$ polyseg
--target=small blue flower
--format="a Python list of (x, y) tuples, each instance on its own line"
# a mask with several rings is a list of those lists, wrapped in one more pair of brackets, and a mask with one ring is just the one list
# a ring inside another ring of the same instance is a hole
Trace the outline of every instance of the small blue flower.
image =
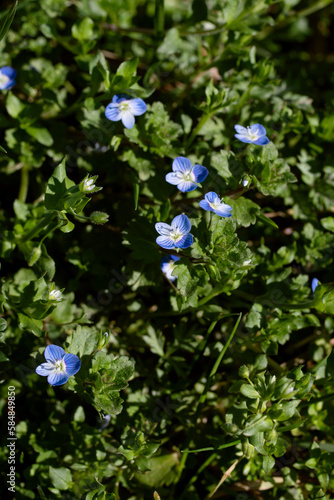
[(15, 79), (17, 75), (17, 71), (9, 66), (5, 66), (1, 68), (0, 69), (0, 90), (8, 90), (12, 88), (15, 84), (16, 83)]
[(168, 280), (173, 281), (175, 281), (177, 277), (172, 275), (172, 271), (174, 270), (176, 261), (180, 260), (180, 257), (178, 257), (173, 255), (170, 255), (163, 257), (161, 261), (161, 269), (163, 273), (164, 273)]
[(269, 139), (266, 136), (266, 129), (262, 125), (258, 124), (254, 124), (246, 128), (240, 125), (235, 125), (235, 129), (237, 133), (235, 136), (236, 138), (245, 143), (253, 143), (257, 145), (263, 146), (269, 143)]
[(192, 162), (188, 159), (184, 157), (177, 157), (173, 162), (172, 168), (173, 172), (167, 174), (165, 178), (167, 182), (173, 185), (177, 185), (178, 189), (182, 192), (189, 192), (195, 190), (197, 187), (197, 183), (200, 183), (204, 181), (208, 174), (208, 170), (203, 166), (197, 164), (193, 166)]
[(210, 192), (205, 195), (205, 199), (199, 202), (200, 207), (207, 211), (211, 211), (218, 215), (222, 217), (230, 217), (231, 215), (230, 211), (232, 210), (232, 207), (224, 203), (220, 198), (215, 192)]
[(133, 128), (135, 121), (135, 116), (139, 116), (145, 113), (147, 109), (146, 103), (140, 98), (134, 98), (126, 94), (118, 94), (113, 96), (112, 102), (108, 104), (105, 111), (105, 115), (109, 120), (113, 121), (117, 121), (122, 120), (124, 126), (129, 129)]
[(190, 247), (193, 242), (193, 236), (189, 233), (191, 229), (191, 223), (186, 215), (180, 215), (175, 217), (170, 225), (163, 223), (156, 223), (155, 227), (157, 231), (161, 236), (157, 237), (156, 242), (158, 245), (165, 249), (169, 249), (180, 248), (184, 249)]
[(81, 363), (78, 357), (73, 354), (66, 354), (64, 350), (60, 347), (55, 345), (51, 345), (46, 347), (44, 354), (44, 356), (47, 362), (40, 365), (36, 368), (36, 373), (42, 376), (47, 376), (48, 383), (53, 386), (57, 386), (65, 384), (68, 380), (70, 376), (75, 375), (80, 369)]
[(314, 292), (315, 294), (315, 290), (319, 283), (319, 280), (316, 278), (315, 277), (312, 281), (311, 286), (313, 294)]

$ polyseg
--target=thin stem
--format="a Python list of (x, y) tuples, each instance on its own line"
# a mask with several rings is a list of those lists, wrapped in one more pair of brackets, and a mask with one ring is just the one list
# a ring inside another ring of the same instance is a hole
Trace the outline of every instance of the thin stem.
[(27, 196), (28, 192), (29, 180), (29, 171), (27, 165), (23, 164), (21, 170), (21, 179), (19, 192), (18, 196), (18, 200), (22, 202), (23, 203), (25, 203)]
[(155, 13), (154, 24), (155, 34), (157, 39), (161, 39), (163, 37), (164, 33), (165, 18), (164, 5), (164, 0), (155, 0)]
[(212, 115), (210, 114), (203, 114), (199, 122), (193, 131), (188, 139), (185, 144), (185, 148), (189, 148), (189, 147), (192, 143), (196, 137), (197, 135), (204, 125)]
[[(241, 320), (242, 314), (241, 312), (237, 321), (226, 343), (218, 357), (210, 373), (208, 378), (204, 389), (202, 394), (201, 394), (193, 421), (196, 423), (200, 410), (206, 398), (208, 389), (212, 383), (212, 380), (224, 356), (229, 345), (232, 340)], [(182, 455), (180, 461), (176, 482), (178, 482), (181, 476), (187, 460), (187, 454), (191, 451), (185, 450)], [(189, 434), (186, 443), (186, 447), (188, 447), (191, 441), (193, 433), (193, 429)], [(222, 445), (222, 447), (228, 447), (229, 445)], [(222, 449), (221, 447), (217, 449)]]
[(241, 441), (240, 439), (229, 443), (226, 443), (215, 448), (216, 447), (209, 447), (200, 449), (192, 450), (182, 450), (181, 453), (187, 454), (191, 453), (207, 451), (219, 451), (219, 450), (231, 447), (241, 443)]

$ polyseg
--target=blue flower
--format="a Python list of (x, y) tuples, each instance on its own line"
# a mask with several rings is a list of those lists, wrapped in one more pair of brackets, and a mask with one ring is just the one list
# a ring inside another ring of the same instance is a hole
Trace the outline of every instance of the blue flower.
[(245, 143), (253, 143), (257, 145), (263, 146), (269, 143), (269, 139), (266, 136), (266, 129), (262, 125), (258, 124), (254, 124), (246, 128), (240, 125), (235, 125), (235, 129), (237, 133), (235, 136), (236, 138)]
[(158, 223), (154, 225), (157, 231), (161, 236), (157, 237), (156, 241), (159, 246), (166, 249), (182, 248), (183, 249), (187, 248), (191, 246), (193, 242), (193, 236), (189, 233), (191, 229), (191, 223), (186, 215), (180, 215), (175, 217), (170, 225), (163, 223)]
[(315, 294), (315, 290), (319, 283), (319, 280), (316, 278), (315, 277), (312, 281), (311, 286), (313, 294), (314, 292)]
[(108, 104), (105, 111), (105, 115), (109, 120), (113, 121), (117, 121), (122, 120), (124, 126), (129, 129), (133, 128), (135, 121), (135, 116), (139, 116), (145, 113), (147, 109), (146, 103), (140, 98), (133, 98), (126, 94), (118, 94), (113, 96), (112, 102)]
[(173, 255), (169, 255), (164, 257), (163, 257), (161, 261), (161, 266), (160, 266), (163, 273), (164, 273), (168, 280), (173, 281), (175, 281), (177, 277), (172, 275), (172, 271), (174, 270), (176, 261), (180, 260), (180, 257), (178, 257)]
[(232, 210), (232, 207), (224, 203), (215, 192), (210, 192), (205, 195), (205, 199), (199, 202), (200, 207), (207, 211), (211, 211), (218, 215), (222, 217), (230, 217), (231, 215), (230, 211)]
[(46, 347), (44, 355), (47, 362), (40, 365), (36, 368), (36, 373), (42, 376), (47, 376), (49, 384), (53, 386), (57, 386), (65, 384), (68, 380), (70, 376), (75, 375), (80, 369), (81, 363), (78, 357), (73, 354), (66, 354), (64, 350), (60, 347), (55, 345), (51, 345)]
[(166, 174), (166, 181), (173, 185), (177, 185), (178, 189), (182, 192), (189, 192), (195, 190), (197, 187), (197, 183), (204, 181), (208, 174), (208, 170), (203, 166), (197, 164), (193, 166), (192, 162), (188, 159), (184, 157), (177, 157), (173, 162), (172, 168), (174, 172)]
[(15, 84), (15, 79), (17, 75), (17, 71), (9, 66), (5, 66), (1, 68), (0, 69), (0, 90), (8, 90), (12, 88)]

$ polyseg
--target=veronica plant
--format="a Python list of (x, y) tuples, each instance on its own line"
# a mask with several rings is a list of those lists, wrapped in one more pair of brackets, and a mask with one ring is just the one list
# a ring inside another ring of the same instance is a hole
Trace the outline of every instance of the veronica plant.
[(166, 174), (166, 181), (171, 184), (176, 185), (181, 192), (188, 192), (192, 191), (196, 189), (198, 184), (204, 181), (208, 175), (208, 171), (206, 167), (197, 164), (193, 165), (191, 161), (187, 158), (183, 157), (177, 157), (173, 162), (172, 168), (173, 172)]
[(47, 363), (43, 363), (36, 368), (36, 374), (49, 377), (47, 379), (50, 385), (55, 386), (63, 385), (68, 381), (69, 377), (75, 375), (80, 370), (81, 364), (80, 359), (74, 354), (65, 353), (64, 349), (55, 345), (51, 345), (46, 347), (44, 354)]
[(210, 192), (205, 195), (205, 199), (199, 202), (200, 207), (207, 211), (210, 211), (222, 217), (230, 217), (231, 213), (232, 207), (228, 205), (214, 192)]
[(121, 120), (124, 126), (129, 129), (133, 128), (135, 121), (135, 116), (139, 116), (145, 113), (147, 109), (146, 103), (140, 98), (133, 98), (126, 94), (118, 94), (113, 96), (112, 102), (108, 104), (105, 111), (105, 115), (109, 120), (113, 121), (117, 121)]
[(9, 66), (5, 66), (1, 68), (0, 69), (0, 90), (8, 90), (12, 88), (15, 84), (16, 83), (15, 79), (17, 75), (17, 71), (11, 67)]
[(177, 276), (174, 276), (172, 273), (175, 268), (175, 264), (179, 259), (180, 261), (180, 257), (172, 255), (168, 255), (168, 256), (163, 257), (161, 261), (161, 270), (168, 280), (172, 281), (172, 282), (176, 280)]
[(235, 136), (236, 138), (245, 143), (252, 143), (258, 145), (264, 146), (270, 142), (266, 135), (266, 130), (261, 124), (255, 124), (250, 126), (246, 127), (239, 125), (235, 125), (235, 129), (237, 133)]
[(191, 223), (186, 215), (180, 215), (175, 217), (170, 225), (160, 222), (161, 223), (156, 223), (155, 227), (160, 236), (158, 236), (156, 240), (157, 244), (163, 248), (167, 249), (171, 249), (178, 248), (183, 249), (187, 248), (191, 246), (193, 242), (193, 237), (190, 233), (191, 227)]

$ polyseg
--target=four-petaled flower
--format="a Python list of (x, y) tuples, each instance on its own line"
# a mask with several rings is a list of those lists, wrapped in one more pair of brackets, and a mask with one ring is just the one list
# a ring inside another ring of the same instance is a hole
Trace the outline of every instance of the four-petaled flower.
[(47, 362), (40, 365), (36, 368), (36, 373), (42, 376), (47, 376), (48, 383), (53, 386), (57, 386), (65, 384), (68, 380), (70, 376), (75, 375), (80, 370), (81, 364), (80, 360), (76, 355), (67, 353), (61, 347), (54, 345), (50, 345), (45, 348), (44, 356)]
[(51, 301), (61, 301), (62, 299), (62, 292), (60, 290), (54, 289), (49, 291), (48, 300)]
[(211, 211), (218, 215), (222, 217), (230, 217), (231, 215), (230, 211), (232, 210), (232, 207), (224, 203), (220, 198), (215, 192), (210, 192), (205, 195), (205, 199), (199, 202), (200, 207), (207, 211)]
[(319, 280), (317, 278), (313, 278), (311, 285), (312, 291), (314, 294), (315, 292), (315, 290), (319, 283)]
[(172, 275), (172, 271), (174, 270), (176, 261), (180, 260), (180, 257), (178, 257), (173, 255), (170, 255), (163, 257), (161, 261), (161, 269), (163, 273), (164, 273), (168, 280), (173, 281), (175, 281), (177, 277)]
[(197, 164), (193, 166), (192, 162), (187, 158), (179, 156), (175, 159), (172, 166), (173, 172), (166, 174), (166, 181), (171, 184), (176, 185), (181, 192), (189, 192), (195, 190), (197, 187), (197, 183), (200, 183), (204, 181), (208, 174), (208, 170), (203, 166)]
[(236, 138), (245, 143), (253, 143), (257, 145), (263, 146), (269, 143), (269, 139), (266, 136), (266, 129), (262, 125), (258, 124), (254, 124), (247, 128), (240, 125), (235, 125), (235, 129), (237, 133), (235, 136)]
[(135, 116), (139, 116), (145, 113), (147, 109), (146, 103), (140, 98), (134, 98), (126, 94), (118, 94), (113, 96), (112, 102), (108, 104), (105, 111), (105, 115), (109, 120), (113, 121), (117, 121), (122, 120), (124, 126), (129, 129), (133, 128), (135, 121)]
[(8, 90), (12, 88), (15, 84), (15, 80), (17, 73), (17, 71), (9, 66), (5, 66), (1, 68), (0, 69), (0, 90)]
[(190, 247), (193, 242), (193, 236), (189, 233), (191, 229), (191, 223), (186, 215), (180, 215), (175, 217), (170, 225), (163, 223), (156, 223), (155, 227), (157, 231), (160, 235), (156, 240), (157, 244), (163, 248), (167, 249), (180, 248), (184, 249)]

